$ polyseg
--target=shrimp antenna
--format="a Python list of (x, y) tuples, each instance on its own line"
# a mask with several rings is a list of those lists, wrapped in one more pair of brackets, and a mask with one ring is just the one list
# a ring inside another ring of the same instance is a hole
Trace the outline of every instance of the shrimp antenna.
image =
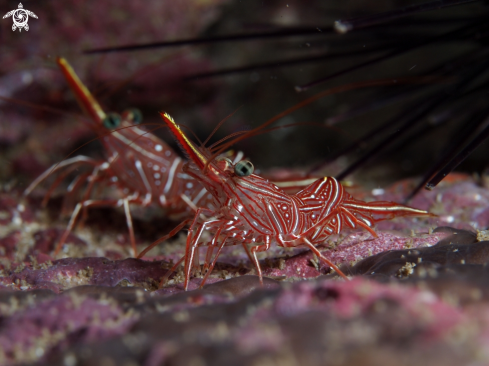
[[(292, 123), (284, 125), (277, 126), (262, 130), (248, 137), (264, 134), (277, 130), (282, 129), (299, 126), (312, 126), (325, 128), (334, 130), (338, 132), (345, 133), (341, 129), (330, 126), (323, 123), (315, 122), (295, 122), (297, 123)], [(231, 134), (218, 141), (209, 147), (211, 151), (219, 149), (219, 144), (233, 137), (241, 135), (250, 132), (247, 130), (243, 131), (239, 131)]]
[(216, 148), (220, 148), (217, 146), (231, 138), (241, 135), (242, 135), (248, 132), (248, 130), (243, 130), (245, 131), (239, 131), (232, 133), (209, 146), (209, 150), (211, 150), (211, 151)]
[(226, 121), (238, 111), (242, 106), (241, 106), (237, 108), (237, 109), (227, 116), (217, 124), (217, 125), (209, 135), (206, 139), (201, 145), (204, 147), (207, 143), (209, 140)]
[(7, 102), (26, 106), (30, 108), (40, 110), (59, 115), (63, 116), (70, 117), (83, 121), (84, 123), (89, 119), (86, 117), (78, 114), (66, 112), (61, 110), (61, 109), (45, 106), (40, 105), (26, 101), (13, 98), (6, 97), (0, 95), (0, 100)]
[(394, 79), (393, 78), (372, 80), (347, 84), (331, 88), (321, 92), (291, 107), (273, 117), (261, 125), (222, 145), (208, 160), (207, 165), (216, 157), (229, 147), (238, 142), (254, 135), (258, 132), (276, 121), (293, 112), (326, 96), (334, 94), (362, 88), (378, 86), (393, 85), (398, 85), (401, 83), (428, 83), (439, 82), (447, 79), (434, 76), (425, 76), (421, 77), (410, 77)]

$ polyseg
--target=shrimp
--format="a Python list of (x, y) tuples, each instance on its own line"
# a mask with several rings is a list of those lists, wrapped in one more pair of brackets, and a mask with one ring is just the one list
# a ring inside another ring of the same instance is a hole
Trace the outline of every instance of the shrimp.
[[(245, 159), (235, 164), (225, 157), (214, 158), (212, 151), (203, 147), (199, 147), (186, 136), (168, 113), (160, 113), (163, 119), (189, 159), (183, 170), (202, 184), (213, 195), (216, 209), (199, 208), (193, 220), (182, 223), (168, 235), (154, 243), (139, 254), (139, 259), (158, 243), (177, 232), (186, 224), (190, 224), (186, 244), (185, 254), (169, 273), (173, 272), (180, 263), (184, 261), (184, 287), (187, 291), (198, 248), (202, 246), (208, 246), (204, 267), (209, 268), (200, 286), (203, 286), (212, 270), (223, 247), (231, 245), (242, 245), (256, 269), (261, 284), (263, 284), (262, 272), (256, 253), (266, 251), (274, 244), (287, 248), (302, 246), (309, 248), (315, 255), (331, 267), (342, 277), (347, 279), (346, 275), (334, 264), (320, 253), (316, 245), (323, 242), (330, 235), (341, 232), (344, 227), (362, 228), (377, 236), (372, 228), (375, 222), (401, 216), (432, 216), (428, 212), (391, 202), (383, 201), (367, 203), (353, 198), (334, 177), (321, 177), (296, 194), (290, 195), (266, 179), (255, 174), (253, 164)], [(205, 230), (213, 236), (209, 242), (202, 242), (201, 237)], [(213, 261), (209, 264), (214, 249), (218, 249)]]
[[(105, 160), (98, 160), (83, 156), (76, 156), (54, 165), (33, 181), (25, 191), (24, 195), (30, 194), (35, 187), (55, 171), (66, 170), (56, 179), (43, 201), (47, 202), (52, 191), (67, 175), (79, 167), (85, 166), (92, 170), (88, 173), (80, 174), (68, 188), (68, 199), (85, 184), (82, 200), (76, 204), (68, 224), (56, 247), (54, 255), (58, 254), (68, 236), (75, 226), (81, 211), (85, 215), (87, 208), (101, 206), (122, 207), (124, 211), (133, 253), (137, 254), (130, 204), (140, 205), (146, 207), (153, 203), (163, 208), (170, 219), (177, 220), (187, 217), (200, 206), (208, 207), (210, 197), (204, 187), (192, 177), (182, 171), (185, 161), (168, 145), (162, 140), (137, 126), (142, 120), (141, 113), (135, 109), (125, 111), (121, 116), (115, 113), (106, 113), (78, 77), (65, 59), (58, 57), (57, 62), (81, 106), (91, 119), (91, 126), (101, 138), (105, 152)], [(115, 186), (121, 194), (121, 199), (90, 199), (95, 184), (106, 187)]]

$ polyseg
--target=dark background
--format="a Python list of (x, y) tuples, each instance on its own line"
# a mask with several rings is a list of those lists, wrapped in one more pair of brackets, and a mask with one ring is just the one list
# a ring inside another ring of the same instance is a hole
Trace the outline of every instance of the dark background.
[[(81, 113), (54, 62), (56, 56), (66, 57), (89, 88), (100, 100), (106, 110), (121, 111), (132, 106), (142, 109), (146, 123), (159, 123), (157, 111), (167, 110), (177, 121), (191, 127), (202, 140), (221, 119), (234, 112), (234, 116), (220, 129), (216, 139), (233, 132), (254, 127), (295, 104), (328, 88), (352, 82), (386, 78), (396, 78), (419, 75), (444, 60), (481, 47), (480, 43), (469, 41), (438, 42), (342, 76), (301, 93), (296, 92), (295, 87), (323, 77), (349, 66), (379, 56), (371, 50), (388, 43), (392, 47), (405, 47), (426, 37), (444, 33), (460, 26), (459, 20), (481, 15), (487, 9), (483, 2), (427, 12), (392, 22), (380, 28), (363, 30), (345, 36), (326, 31), (336, 20), (382, 12), (413, 4), (408, 1), (200, 1), (63, 1), (23, 1), (24, 8), (34, 12), (39, 18), (29, 20), (29, 32), (11, 31), (12, 18), (0, 21), (0, 95), (55, 109), (70, 116), (8, 102), (0, 102), (0, 181), (7, 185), (23, 188), (50, 165), (60, 160), (94, 137), (93, 132), (84, 124)], [(323, 98), (282, 119), (278, 124), (312, 122), (322, 125), (292, 127), (249, 139), (238, 144), (260, 170), (284, 168), (305, 171), (401, 111), (407, 104), (402, 101), (329, 127), (324, 124), (327, 119), (345, 112), (360, 102), (374, 103), (397, 89), (389, 87), (378, 87), (352, 91)], [(374, 186), (381, 186), (404, 177), (421, 175), (439, 154), (444, 144), (455, 139), (454, 132), (473, 105), (461, 104), (456, 114), (446, 105), (432, 113), (431, 117), (446, 111), (453, 114), (439, 127), (426, 134), (411, 136), (408, 142), (395, 145), (349, 177)], [(82, 51), (95, 48), (162, 41), (221, 36), (232, 34), (274, 32), (291, 27), (324, 30), (311, 35), (280, 37), (128, 52), (86, 55)], [(336, 57), (289, 67), (273, 67), (224, 76), (187, 81), (186, 77), (205, 72), (287, 59), (339, 53), (355, 50), (356, 55)], [(469, 172), (482, 172), (486, 165), (487, 148), (482, 146), (458, 169)], [(366, 145), (322, 170), (320, 174), (335, 175), (369, 150)], [(100, 145), (94, 141), (72, 154), (101, 156)], [(3, 14), (17, 7), (17, 1), (4, 1), (0, 9)], [(165, 131), (159, 130), (158, 134), (177, 148)], [(415, 95), (421, 97), (433, 84)], [(446, 20), (442, 25), (433, 22)]]

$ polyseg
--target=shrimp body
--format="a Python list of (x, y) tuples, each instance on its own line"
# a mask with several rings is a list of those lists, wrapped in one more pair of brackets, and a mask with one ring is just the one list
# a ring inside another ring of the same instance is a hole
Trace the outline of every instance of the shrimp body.
[[(107, 158), (106, 164), (102, 167), (105, 172), (100, 174), (108, 175), (102, 179), (115, 185), (134, 201), (146, 206), (150, 204), (155, 204), (164, 208), (167, 216), (173, 219), (178, 219), (189, 214), (192, 210), (187, 202), (191, 201), (195, 205), (207, 205), (204, 201), (207, 197), (205, 190), (201, 184), (182, 171), (185, 161), (180, 157), (163, 141), (154, 135), (135, 126), (131, 126), (130, 121), (123, 119), (120, 127), (131, 127), (117, 130), (102, 138)], [(187, 197), (187, 201), (181, 198)]]
[[(206, 266), (213, 250), (217, 247), (217, 253), (201, 285), (203, 285), (215, 264), (221, 249), (226, 245), (243, 245), (254, 265), (262, 283), (262, 272), (256, 253), (268, 250), (273, 243), (282, 247), (306, 246), (344, 278), (347, 278), (339, 269), (319, 252), (315, 245), (323, 242), (330, 235), (341, 232), (344, 227), (356, 228), (361, 227), (376, 235), (372, 228), (375, 222), (401, 216), (430, 216), (428, 212), (389, 202), (378, 202), (368, 203), (354, 199), (335, 178), (329, 177), (320, 178), (296, 194), (290, 195), (266, 179), (252, 173), (252, 164), (244, 160), (236, 164), (224, 158), (211, 159), (212, 155), (210, 151), (191, 142), (167, 113), (161, 113), (162, 117), (190, 159), (184, 170), (202, 184), (213, 197), (216, 209), (200, 208), (191, 222), (184, 256), (180, 262), (184, 261), (185, 269), (185, 286), (187, 290), (197, 247), (207, 246)], [(210, 232), (213, 238), (208, 242), (200, 242), (204, 231)], [(153, 246), (140, 253), (141, 257)]]
[[(202, 186), (192, 178), (182, 172), (184, 161), (170, 146), (150, 132), (143, 130), (136, 125), (141, 122), (141, 117), (133, 110), (126, 111), (120, 116), (114, 113), (105, 113), (99, 104), (79, 79), (66, 60), (58, 58), (57, 62), (65, 77), (81, 106), (91, 118), (91, 124), (97, 134), (101, 136), (107, 161), (100, 166), (101, 175), (108, 175), (110, 179), (103, 177), (105, 181), (113, 183), (126, 192), (126, 196), (145, 205), (155, 203), (168, 210), (167, 214), (177, 216), (186, 212), (191, 211), (187, 201), (182, 200), (182, 195), (186, 195), (188, 199), (197, 198), (201, 199), (206, 197), (202, 193)], [(193, 205), (201, 203), (197, 201)]]

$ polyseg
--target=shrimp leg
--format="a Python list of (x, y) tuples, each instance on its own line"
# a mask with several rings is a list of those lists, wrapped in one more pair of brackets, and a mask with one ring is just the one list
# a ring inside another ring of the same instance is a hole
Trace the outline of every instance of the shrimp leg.
[[(118, 207), (122, 205), (126, 205), (125, 201), (127, 201), (127, 207), (130, 201), (126, 200), (95, 200), (97, 201), (90, 200), (84, 201), (77, 204), (72, 214), (69, 222), (61, 238), (56, 247), (54, 254), (55, 258), (58, 255), (62, 247), (69, 235), (72, 231), (76, 223), (77, 218), (83, 208), (96, 207), (102, 207), (106, 206), (113, 207)], [(131, 217), (130, 212), (126, 211), (126, 222), (127, 222), (130, 235), (131, 236), (132, 225), (132, 221)], [(137, 255), (136, 251), (135, 242), (133, 242), (133, 248), (135, 255)], [(133, 230), (131, 240), (134, 238)]]

